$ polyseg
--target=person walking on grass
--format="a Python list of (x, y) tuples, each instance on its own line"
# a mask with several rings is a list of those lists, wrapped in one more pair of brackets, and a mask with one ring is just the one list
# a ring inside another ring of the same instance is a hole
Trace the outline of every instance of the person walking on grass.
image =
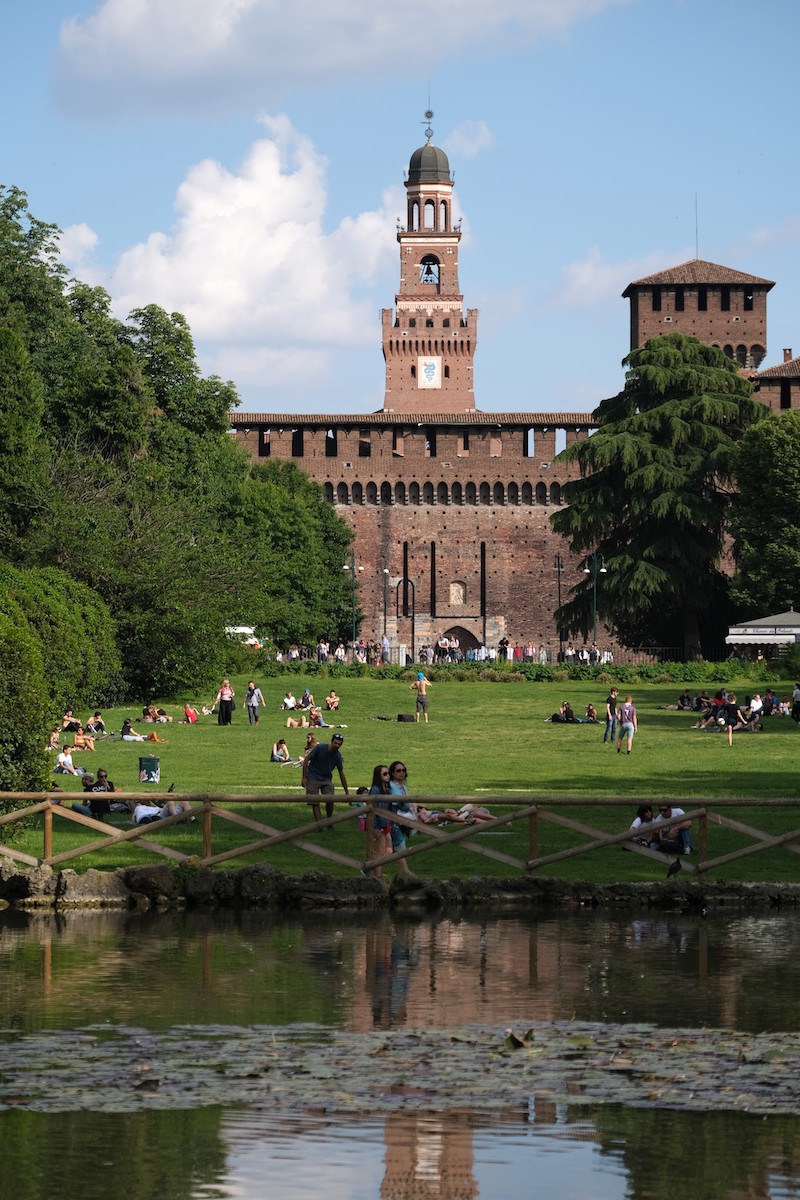
[(631, 753), (634, 734), (638, 731), (638, 723), (637, 712), (630, 695), (626, 695), (625, 700), (618, 712), (619, 731), (617, 742), (617, 753), (621, 752), (623, 739), (627, 741), (627, 755)]
[(425, 723), (428, 723), (428, 701), (427, 690), (428, 686), (432, 686), (431, 681), (426, 678), (424, 672), (420, 671), (417, 674), (417, 679), (409, 686), (409, 690), (415, 690), (417, 694), (416, 699), (416, 703), (415, 722), (419, 722), (421, 713), (423, 714)]
[(313, 746), (305, 755), (303, 760), (302, 783), (307, 796), (312, 797), (309, 801), (315, 821), (321, 820), (321, 811), (320, 796), (326, 796), (326, 816), (331, 817), (334, 811), (334, 803), (331, 798), (334, 794), (334, 787), (332, 779), (333, 769), (337, 770), (345, 794), (349, 795), (349, 788), (345, 777), (343, 760), (340, 751), (345, 736), (340, 733), (334, 733), (329, 744), (319, 743)]

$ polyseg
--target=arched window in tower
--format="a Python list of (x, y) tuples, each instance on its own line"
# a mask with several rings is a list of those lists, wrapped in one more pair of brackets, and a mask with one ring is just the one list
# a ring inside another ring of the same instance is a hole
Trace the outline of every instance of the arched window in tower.
[(547, 505), (547, 491), (546, 484), (541, 481), (536, 484), (535, 493), (536, 504)]
[(550, 486), (550, 499), (552, 504), (559, 505), (562, 503), (561, 496), (561, 485), (557, 482), (552, 482)]
[(496, 482), (493, 491), (493, 501), (495, 505), (505, 505), (505, 492), (504, 485), (500, 482)]
[(457, 482), (454, 482), (451, 489), (451, 500), (454, 505), (463, 505), (463, 489), (461, 484)]
[(435, 255), (429, 254), (423, 257), (419, 265), (420, 277), (420, 282), (423, 284), (438, 287), (440, 280), (440, 263)]
[(477, 505), (477, 490), (474, 483), (467, 483), (465, 491), (465, 500), (468, 505)]
[(411, 229), (415, 232), (419, 231), (419, 203), (415, 200), (411, 208)]
[(755, 344), (750, 347), (750, 352), (754, 369), (758, 369), (765, 356), (765, 348), (759, 344)]
[(377, 505), (377, 485), (373, 482), (369, 482), (366, 487), (366, 502), (370, 505)]
[(411, 365), (410, 371), (412, 379), (416, 379), (417, 373), (416, 364)]
[(394, 491), (395, 499), (395, 503), (404, 505), (407, 503), (406, 494), (406, 489), (405, 484), (401, 482), (396, 482)]
[(449, 365), (445, 364), (444, 369), (444, 378), (449, 380), (450, 376), (450, 369)]
[(491, 502), (491, 491), (489, 483), (485, 482), (480, 485), (479, 492), (479, 501), (481, 505), (489, 505)]
[(448, 205), (446, 201), (440, 201), (440, 218), (439, 227), (441, 231), (447, 231), (449, 228), (448, 209)]
[(391, 484), (385, 482), (381, 484), (380, 493), (380, 500), (381, 504), (390, 505), (392, 501), (392, 491)]
[(736, 348), (736, 361), (740, 367), (745, 367), (747, 364), (747, 347), (740, 343)]
[(437, 502), (440, 504), (445, 505), (449, 502), (448, 485), (443, 482), (439, 482), (437, 489)]
[(423, 503), (427, 505), (433, 505), (434, 501), (434, 491), (432, 483), (426, 482), (423, 486)]
[(466, 584), (462, 581), (451, 581), (449, 589), (449, 593), (450, 597), (449, 602), (451, 606), (455, 606), (464, 605), (466, 601)]
[(352, 486), (352, 503), (355, 505), (362, 505), (364, 501), (364, 494), (363, 485), (359, 482), (354, 482)]
[(517, 483), (512, 482), (508, 484), (507, 495), (507, 500), (509, 505), (519, 505), (519, 487)]
[(410, 483), (408, 492), (409, 498), (409, 503), (415, 505), (420, 505), (420, 488), (417, 482)]
[(533, 501), (533, 491), (531, 483), (525, 482), (522, 486), (521, 496), (523, 505), (532, 505)]
[(334, 494), (333, 485), (327, 481), (324, 485), (324, 490), (325, 498), (329, 503), (334, 504)]
[(349, 497), (347, 484), (344, 482), (340, 482), (337, 487), (337, 503), (340, 504), (345, 505), (349, 503)]
[(424, 228), (427, 230), (432, 230), (435, 228), (436, 208), (433, 200), (426, 200), (424, 206)]
[(723, 348), (723, 352), (728, 358), (733, 358), (734, 354), (733, 346), (730, 344), (726, 344)]

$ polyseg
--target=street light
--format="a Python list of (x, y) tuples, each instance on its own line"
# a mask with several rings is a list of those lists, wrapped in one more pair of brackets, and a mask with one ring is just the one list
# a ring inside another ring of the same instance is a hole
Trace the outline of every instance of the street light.
[[(343, 570), (351, 572), (352, 598), (352, 640), (351, 644), (354, 648), (356, 641), (356, 581), (357, 575), (354, 549), (349, 552), (350, 563), (344, 563)], [(364, 568), (360, 566), (357, 571), (362, 572)]]
[[(554, 562), (554, 569), (557, 573), (557, 586), (558, 608), (560, 613), (561, 605), (561, 576), (565, 568), (563, 560), (560, 553), (555, 555)], [(558, 660), (561, 664), (564, 660), (563, 639), (563, 628), (559, 619), (557, 623), (557, 629), (559, 641), (559, 656)]]
[(593, 623), (593, 644), (596, 644), (597, 638), (597, 578), (598, 574), (605, 574), (607, 571), (603, 555), (595, 552), (587, 557), (586, 561), (588, 565), (583, 569), (585, 574), (592, 576)]

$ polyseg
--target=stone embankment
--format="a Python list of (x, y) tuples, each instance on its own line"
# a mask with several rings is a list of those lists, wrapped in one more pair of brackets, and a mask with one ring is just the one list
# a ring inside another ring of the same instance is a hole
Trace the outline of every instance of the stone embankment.
[(114, 871), (55, 871), (47, 865), (21, 870), (6, 862), (0, 862), (0, 908), (59, 911), (96, 907), (144, 910), (151, 908), (196, 907), (262, 908), (283, 912), (341, 909), (422, 912), (444, 909), (575, 908), (642, 908), (703, 913), (723, 907), (774, 909), (800, 905), (800, 884), (731, 884), (689, 880), (670, 880), (660, 883), (623, 883), (608, 885), (523, 876), (506, 879), (476, 878), (441, 880), (396, 877), (390, 881), (358, 876), (337, 879), (318, 871), (299, 876), (283, 875), (264, 865), (215, 872), (205, 867), (157, 865), (120, 868)]

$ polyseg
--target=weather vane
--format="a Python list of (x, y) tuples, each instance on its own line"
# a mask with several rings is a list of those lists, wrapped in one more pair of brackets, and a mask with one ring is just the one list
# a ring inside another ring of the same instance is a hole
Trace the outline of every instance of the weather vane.
[(429, 107), (424, 114), (426, 127), (424, 131), (428, 142), (429, 144), (433, 136), (433, 130), (430, 123), (435, 113)]

